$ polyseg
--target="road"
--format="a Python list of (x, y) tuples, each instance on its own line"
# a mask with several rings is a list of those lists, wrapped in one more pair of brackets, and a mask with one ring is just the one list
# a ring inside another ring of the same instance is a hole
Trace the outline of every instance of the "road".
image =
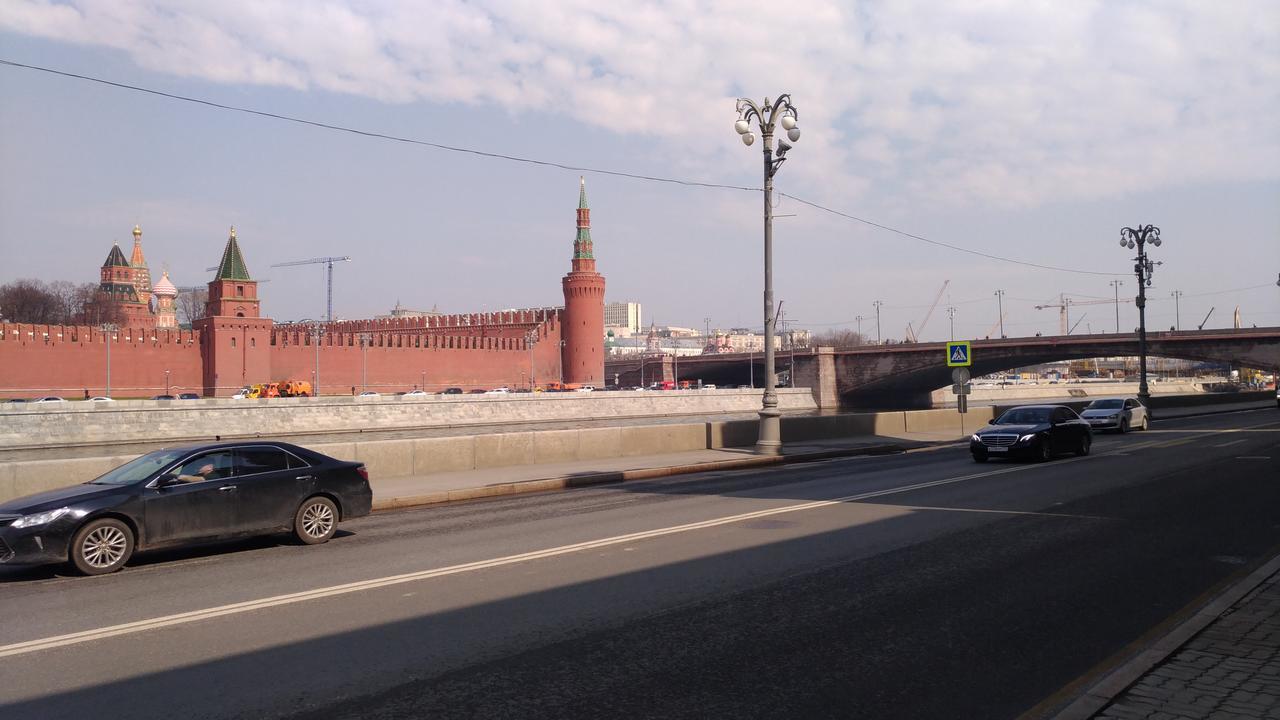
[(808, 717), (1015, 718), (1130, 654), (1137, 640), (1171, 622), (1198, 598), (1274, 554), (1280, 543), (1280, 415), (1271, 410), (1157, 422), (1151, 432), (1097, 437), (1092, 455), (1046, 463), (974, 463), (957, 447), (747, 471), (713, 473), (376, 515), (344, 525), (344, 533), (323, 547), (297, 547), (274, 538), (141, 557), (122, 573), (99, 578), (66, 578), (49, 569), (0, 569), (0, 713), (5, 717), (244, 717), (357, 718), (442, 717)]

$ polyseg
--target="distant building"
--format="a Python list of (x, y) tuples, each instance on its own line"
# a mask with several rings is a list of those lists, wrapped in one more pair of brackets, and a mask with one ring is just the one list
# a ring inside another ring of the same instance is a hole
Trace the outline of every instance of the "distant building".
[[(642, 325), (642, 307), (640, 303), (634, 302), (614, 302), (605, 304), (604, 311), (604, 324), (607, 328), (615, 330), (615, 336), (626, 337), (640, 333)], [(617, 330), (625, 328), (625, 334)]]
[(375, 319), (408, 318), (420, 318), (443, 317), (444, 313), (439, 312), (434, 305), (431, 310), (415, 310), (403, 307), (398, 300), (396, 306), (391, 310), (389, 314), (375, 316)]

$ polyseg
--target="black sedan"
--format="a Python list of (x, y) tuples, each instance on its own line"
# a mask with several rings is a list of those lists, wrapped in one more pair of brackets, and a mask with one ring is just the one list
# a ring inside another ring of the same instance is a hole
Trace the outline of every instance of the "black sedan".
[(1069, 407), (1053, 405), (1033, 405), (1012, 408), (990, 422), (989, 426), (971, 435), (970, 452), (976, 462), (985, 462), (991, 457), (1023, 456), (1046, 462), (1055, 455), (1070, 452), (1083, 456), (1089, 454), (1093, 434), (1088, 422), (1083, 420)]
[(256, 441), (193, 446), (153, 451), (114, 469), (88, 483), (32, 495), (0, 504), (0, 564), (49, 564), (69, 561), (81, 573), (95, 575), (120, 570), (136, 550), (286, 531), (305, 544), (320, 544), (332, 537), (339, 521), (369, 514), (373, 498), (363, 463), (342, 461), (288, 443)]

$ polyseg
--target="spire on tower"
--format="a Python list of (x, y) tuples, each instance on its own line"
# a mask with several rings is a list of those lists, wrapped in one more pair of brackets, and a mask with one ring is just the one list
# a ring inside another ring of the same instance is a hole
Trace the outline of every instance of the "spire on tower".
[(580, 177), (580, 199), (577, 214), (577, 234), (574, 245), (574, 259), (594, 259), (592, 242), (590, 232), (590, 213), (585, 194), (585, 178)]
[(237, 241), (234, 227), (232, 225), (215, 280), (243, 280), (247, 281), (251, 279)]

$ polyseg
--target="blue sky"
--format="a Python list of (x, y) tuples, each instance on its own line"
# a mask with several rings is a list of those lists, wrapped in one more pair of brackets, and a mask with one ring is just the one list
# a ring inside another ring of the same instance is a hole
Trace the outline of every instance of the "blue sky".
[[(917, 326), (944, 280), (951, 284), (922, 337), (947, 338), (947, 300), (955, 305), (956, 337), (982, 337), (998, 320), (994, 290), (1004, 288), (1007, 334), (1057, 333), (1058, 313), (1033, 308), (1059, 295), (1111, 298), (1113, 278), (1132, 296), (1131, 256), (1117, 245), (1121, 226), (1154, 223), (1164, 230), (1148, 314), (1153, 328), (1175, 323), (1171, 290), (1181, 290), (1182, 327), (1193, 326), (1214, 306), (1209, 326), (1227, 326), (1237, 305), (1246, 325), (1280, 325), (1280, 5), (1271, 2), (667, 3), (511, 2), (50, 2), (17, 0), (0, 5), (0, 58), (209, 100), (404, 137), (581, 166), (736, 185), (760, 186), (759, 145), (744, 149), (732, 129), (735, 97), (793, 93), (804, 134), (777, 177), (777, 189), (850, 214), (975, 251), (1099, 274), (1040, 270), (947, 250), (779, 199), (775, 235), (775, 284), (790, 321), (813, 330), (856, 326), (874, 334), (873, 300), (883, 300), (882, 334), (901, 338), (908, 321)], [(578, 173), (377, 140), (233, 113), (12, 67), (0, 69), (0, 282), (22, 277), (91, 281), (114, 239), (127, 247), (139, 222), (154, 276), (165, 266), (178, 286), (204, 283), (233, 224), (261, 289), (266, 313), (280, 320), (321, 316), (325, 293), (321, 267), (269, 268), (272, 263), (326, 255), (351, 255), (335, 272), (335, 314), (348, 318), (384, 313), (396, 303), (456, 312), (559, 304), (573, 242)], [(762, 253), (759, 193), (645, 182), (586, 172), (596, 252), (612, 300), (638, 300), (659, 324), (759, 327)], [(1078, 332), (1115, 329), (1113, 305), (1073, 307)], [(1137, 324), (1132, 304), (1120, 307), (1122, 329)]]

